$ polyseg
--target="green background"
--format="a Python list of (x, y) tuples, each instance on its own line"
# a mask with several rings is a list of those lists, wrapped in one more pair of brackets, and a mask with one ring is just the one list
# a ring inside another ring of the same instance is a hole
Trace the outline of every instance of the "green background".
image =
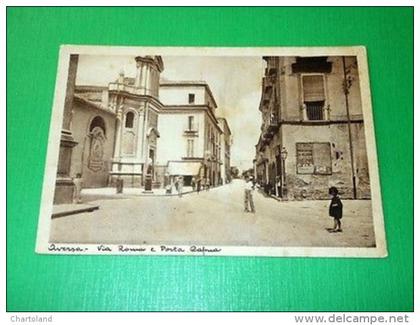
[[(331, 311), (411, 311), (413, 307), (413, 8), (7, 8), (7, 15), (7, 248), (7, 309), (13, 311), (235, 310)], [(389, 256), (383, 259), (220, 257), (59, 256), (37, 255), (34, 250), (50, 118), (55, 84), (59, 44), (178, 46), (312, 46), (365, 45), (368, 51), (372, 96)]]

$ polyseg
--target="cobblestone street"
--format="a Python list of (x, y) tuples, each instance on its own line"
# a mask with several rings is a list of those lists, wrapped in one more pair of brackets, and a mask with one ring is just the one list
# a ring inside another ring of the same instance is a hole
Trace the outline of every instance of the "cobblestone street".
[(256, 209), (256, 214), (245, 213), (243, 207), (243, 180), (235, 180), (230, 184), (203, 192), (186, 194), (182, 197), (148, 196), (102, 196), (98, 194), (84, 197), (84, 202), (89, 201), (99, 205), (99, 210), (52, 219), (50, 242), (63, 243), (145, 244), (193, 244), (216, 245), (284, 246), (337, 247), (372, 247), (375, 243), (370, 200), (344, 200), (343, 233), (329, 233), (325, 228), (332, 226), (333, 220), (328, 215), (328, 201), (297, 201), (281, 202), (254, 191), (254, 198)]

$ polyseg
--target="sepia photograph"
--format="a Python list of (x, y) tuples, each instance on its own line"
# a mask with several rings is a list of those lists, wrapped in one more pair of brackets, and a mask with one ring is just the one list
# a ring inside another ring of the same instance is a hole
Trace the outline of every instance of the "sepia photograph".
[(49, 254), (170, 254), (179, 255), (383, 257), (387, 255), (375, 142), (366, 51), (363, 47), (238, 48), (214, 48), (79, 46), (66, 45), (61, 47), (50, 130), (36, 251)]

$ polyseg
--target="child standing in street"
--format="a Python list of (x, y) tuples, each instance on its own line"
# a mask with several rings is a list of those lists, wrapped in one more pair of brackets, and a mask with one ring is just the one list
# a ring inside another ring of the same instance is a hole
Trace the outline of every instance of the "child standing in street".
[(342, 203), (338, 195), (338, 190), (336, 187), (333, 187), (329, 188), (329, 193), (332, 197), (329, 208), (329, 216), (333, 217), (334, 219), (334, 228), (327, 228), (328, 231), (333, 232), (342, 232), (341, 226), (341, 222), (343, 207)]

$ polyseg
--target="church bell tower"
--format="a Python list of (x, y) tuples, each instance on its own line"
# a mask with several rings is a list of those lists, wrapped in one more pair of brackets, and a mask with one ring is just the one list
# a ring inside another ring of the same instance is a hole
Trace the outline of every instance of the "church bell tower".
[(109, 84), (109, 108), (116, 113), (116, 134), (113, 158), (111, 162), (110, 185), (115, 184), (116, 179), (123, 179), (125, 187), (140, 187), (145, 186), (146, 174), (148, 179), (149, 187), (154, 178), (153, 173), (159, 134), (158, 129), (158, 115), (162, 105), (159, 100), (159, 86), (160, 74), (164, 68), (162, 58), (158, 56), (135, 56), (136, 74), (134, 78), (125, 77), (122, 72), (116, 82)]

